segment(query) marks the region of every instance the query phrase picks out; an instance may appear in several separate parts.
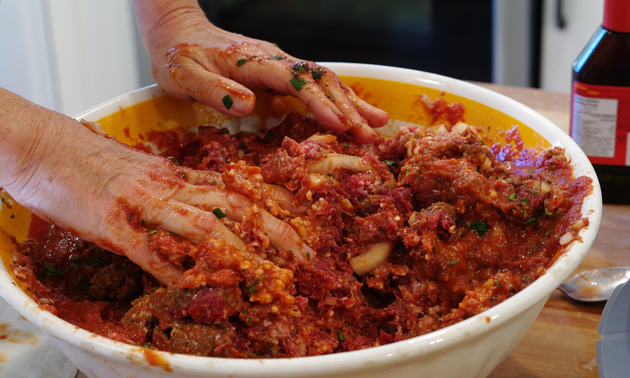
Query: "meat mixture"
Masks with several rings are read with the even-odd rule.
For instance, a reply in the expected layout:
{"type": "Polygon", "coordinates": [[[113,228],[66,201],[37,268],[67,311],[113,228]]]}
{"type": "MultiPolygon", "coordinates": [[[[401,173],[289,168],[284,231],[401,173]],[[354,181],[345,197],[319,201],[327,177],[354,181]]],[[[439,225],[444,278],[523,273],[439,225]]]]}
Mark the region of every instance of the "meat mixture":
{"type": "MultiPolygon", "coordinates": [[[[330,132],[312,118],[293,113],[264,136],[233,135],[217,127],[201,127],[197,144],[167,152],[182,165],[216,173],[208,175],[208,184],[238,192],[251,201],[239,223],[225,216],[226,208],[209,209],[248,245],[246,251],[212,238],[197,245],[161,229],[151,230],[148,235],[151,246],[187,271],[166,288],[123,256],[115,255],[34,217],[28,239],[20,245],[12,269],[43,307],[75,325],[114,340],[170,352],[234,358],[270,358],[312,356],[367,348],[407,339],[452,325],[509,299],[542,275],[588,222],[581,214],[582,199],[592,191],[591,178],[575,176],[562,148],[519,150],[484,143],[476,128],[456,120],[430,128],[403,126],[392,138],[378,138],[373,144],[356,144],[348,134],[330,132]],[[302,264],[293,252],[269,240],[260,217],[264,210],[288,225],[317,253],[302,264]]],[[[508,137],[518,141],[518,130],[511,130],[508,137]]]]}

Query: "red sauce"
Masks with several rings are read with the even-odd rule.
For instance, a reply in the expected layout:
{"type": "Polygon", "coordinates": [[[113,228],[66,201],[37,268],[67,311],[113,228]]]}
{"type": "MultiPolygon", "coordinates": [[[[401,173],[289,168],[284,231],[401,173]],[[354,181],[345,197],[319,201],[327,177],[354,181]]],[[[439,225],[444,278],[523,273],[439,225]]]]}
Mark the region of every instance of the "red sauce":
{"type": "MultiPolygon", "coordinates": [[[[229,188],[249,198],[257,206],[243,210],[242,222],[222,220],[250,246],[244,252],[220,240],[210,239],[198,245],[160,229],[149,237],[151,247],[187,270],[173,283],[165,288],[123,257],[112,254],[35,218],[29,234],[32,240],[22,243],[14,269],[46,309],[78,326],[116,340],[165,351],[220,357],[251,358],[297,357],[355,350],[402,340],[449,326],[505,301],[540,277],[564,251],[558,240],[569,231],[579,242],[577,224],[588,225],[581,213],[582,200],[593,190],[590,178],[575,177],[562,149],[524,150],[516,128],[508,134],[510,145],[487,147],[472,130],[437,135],[419,128],[405,126],[390,140],[379,138],[370,145],[357,145],[343,133],[309,139],[314,133],[326,131],[317,121],[294,114],[263,138],[252,135],[233,136],[214,128],[200,128],[198,144],[167,152],[182,164],[192,168],[216,171],[229,188]],[[318,255],[300,267],[293,252],[274,246],[263,230],[259,207],[288,223],[318,255]],[[353,271],[353,260],[384,240],[392,243],[386,259],[360,276],[353,271]],[[331,154],[353,155],[371,169],[334,168],[314,175],[308,168],[331,154]],[[263,191],[264,184],[281,185],[293,192],[292,208],[303,206],[303,213],[286,211],[263,191]]],[[[464,119],[461,107],[436,101],[434,116],[448,120],[447,127],[464,119]]],[[[149,349],[144,353],[149,364],[171,369],[149,349]]],[[[130,222],[138,225],[140,209],[126,209],[130,222]]]]}

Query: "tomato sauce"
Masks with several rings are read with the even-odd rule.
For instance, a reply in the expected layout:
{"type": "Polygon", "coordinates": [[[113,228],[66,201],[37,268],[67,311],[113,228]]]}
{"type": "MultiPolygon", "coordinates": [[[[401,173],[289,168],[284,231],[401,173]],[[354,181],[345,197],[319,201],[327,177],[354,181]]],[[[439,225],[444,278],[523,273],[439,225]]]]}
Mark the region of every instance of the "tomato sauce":
{"type": "Polygon", "coordinates": [[[150,246],[187,270],[166,288],[126,259],[81,240],[55,226],[34,218],[28,240],[21,244],[13,270],[43,307],[75,325],[110,338],[151,349],[207,356],[242,358],[268,358],[310,356],[354,350],[390,343],[431,332],[476,315],[512,297],[540,277],[566,249],[560,239],[567,234],[577,241],[579,229],[589,224],[581,213],[583,199],[593,190],[590,178],[575,176],[562,148],[523,150],[517,130],[510,131],[508,146],[485,146],[474,126],[452,128],[465,117],[462,107],[437,102],[433,115],[446,125],[432,129],[404,125],[394,137],[365,145],[355,144],[347,134],[328,132],[316,120],[294,113],[264,137],[252,135],[233,135],[212,127],[199,128],[199,141],[181,148],[181,140],[169,136],[158,141],[177,140],[168,154],[187,167],[217,172],[226,187],[248,197],[256,205],[245,210],[242,221],[221,220],[248,245],[243,251],[221,240],[210,239],[198,245],[160,229],[148,235],[150,246]],[[292,251],[275,246],[263,231],[261,208],[290,225],[317,254],[301,266],[292,251]],[[265,185],[282,186],[291,192],[291,210],[263,192],[265,185]],[[359,256],[368,267],[366,272],[357,269],[359,256]]]}

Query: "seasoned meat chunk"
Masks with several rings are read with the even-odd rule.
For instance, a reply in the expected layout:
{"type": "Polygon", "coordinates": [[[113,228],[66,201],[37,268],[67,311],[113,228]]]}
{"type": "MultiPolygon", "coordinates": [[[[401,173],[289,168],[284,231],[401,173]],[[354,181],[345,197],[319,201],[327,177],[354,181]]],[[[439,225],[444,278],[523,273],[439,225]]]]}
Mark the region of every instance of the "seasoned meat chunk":
{"type": "Polygon", "coordinates": [[[90,288],[90,294],[95,298],[100,300],[123,301],[132,299],[138,297],[142,292],[143,287],[142,282],[142,277],[143,273],[142,269],[129,260],[125,259],[121,259],[99,270],[93,278],[90,288]]]}

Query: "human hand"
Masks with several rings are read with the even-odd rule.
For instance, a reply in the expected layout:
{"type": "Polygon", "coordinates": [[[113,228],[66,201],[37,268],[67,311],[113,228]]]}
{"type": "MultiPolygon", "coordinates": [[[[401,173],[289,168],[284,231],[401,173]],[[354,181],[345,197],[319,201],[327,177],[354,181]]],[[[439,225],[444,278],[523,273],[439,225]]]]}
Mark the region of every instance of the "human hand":
{"type": "Polygon", "coordinates": [[[196,100],[207,104],[224,113],[235,116],[244,116],[250,113],[255,105],[255,97],[251,89],[272,90],[280,94],[290,94],[301,100],[323,124],[334,130],[351,132],[357,142],[371,142],[377,134],[370,128],[383,126],[388,120],[388,114],[372,106],[358,97],[352,90],[341,82],[335,73],[313,62],[301,60],[288,55],[274,44],[225,31],[216,27],[209,22],[194,0],[158,1],[134,0],[134,4],[144,42],[151,58],[152,70],[156,82],[171,96],[184,100],[196,100]]]}
{"type": "MultiPolygon", "coordinates": [[[[246,209],[255,205],[248,197],[229,190],[214,173],[195,171],[178,165],[165,158],[137,151],[112,139],[105,138],[89,130],[73,119],[29,103],[13,95],[0,91],[0,116],[17,121],[14,126],[0,122],[0,129],[8,138],[0,142],[0,155],[6,164],[0,172],[0,183],[15,200],[41,217],[48,220],[80,237],[114,253],[124,255],[165,284],[170,283],[185,270],[172,256],[151,248],[150,237],[158,228],[181,236],[196,244],[210,238],[221,239],[249,254],[252,259],[262,259],[250,251],[242,240],[225,226],[212,210],[219,207],[233,221],[241,222],[246,209]],[[18,116],[11,116],[16,110],[20,111],[18,116]]],[[[260,206],[261,228],[276,247],[293,251],[298,263],[305,264],[315,253],[288,224],[272,216],[260,206]]],[[[292,194],[282,188],[270,186],[264,189],[266,200],[293,211],[301,211],[291,207],[292,194]]]]}

